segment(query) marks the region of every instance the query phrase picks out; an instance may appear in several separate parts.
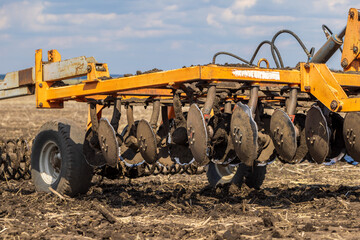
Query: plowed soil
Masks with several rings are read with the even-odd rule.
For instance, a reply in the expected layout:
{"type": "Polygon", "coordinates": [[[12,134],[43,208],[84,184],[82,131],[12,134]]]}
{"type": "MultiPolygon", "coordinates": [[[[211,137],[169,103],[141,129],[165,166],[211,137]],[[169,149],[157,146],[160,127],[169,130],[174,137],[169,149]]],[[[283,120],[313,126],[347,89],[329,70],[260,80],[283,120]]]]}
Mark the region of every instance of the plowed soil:
{"type": "MultiPolygon", "coordinates": [[[[294,165],[285,165],[277,161],[268,166],[268,172],[263,187],[259,190],[248,189],[245,185],[240,189],[234,185],[213,189],[208,186],[206,175],[162,175],[146,177],[130,180],[126,178],[111,180],[98,176],[94,177],[92,187],[87,194],[72,199],[60,197],[52,193],[37,193],[31,180],[12,180],[0,182],[0,239],[190,239],[270,239],[274,238],[293,239],[359,239],[360,193],[359,167],[340,162],[332,166],[328,166],[305,163],[294,165]]],[[[24,97],[19,99],[0,101],[0,108],[2,119],[0,123],[0,133],[3,138],[16,138],[22,136],[28,139],[34,137],[39,127],[48,120],[55,118],[70,118],[85,126],[86,120],[86,104],[68,103],[63,110],[35,110],[35,97],[24,97]]],[[[134,113],[136,118],[141,111],[134,113]]]]}

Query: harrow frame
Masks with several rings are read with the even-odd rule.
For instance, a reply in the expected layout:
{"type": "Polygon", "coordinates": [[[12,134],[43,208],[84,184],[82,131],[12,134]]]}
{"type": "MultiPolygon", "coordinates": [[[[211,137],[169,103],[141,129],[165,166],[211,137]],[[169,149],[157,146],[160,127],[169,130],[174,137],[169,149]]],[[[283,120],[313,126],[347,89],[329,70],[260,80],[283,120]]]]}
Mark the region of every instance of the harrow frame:
{"type": "MultiPolygon", "coordinates": [[[[48,50],[48,59],[44,62],[42,48],[35,51],[35,67],[7,74],[4,81],[0,82],[0,99],[32,94],[36,94],[36,107],[44,109],[53,108],[63,108],[65,101],[89,102],[88,130],[84,143],[93,156],[87,156],[96,162],[115,167],[121,158],[120,146],[125,146],[133,155],[142,156],[148,164],[155,164],[160,158],[159,151],[170,154],[168,149],[172,141],[190,150],[197,164],[203,166],[211,161],[216,164],[230,165],[235,158],[238,164],[246,164],[248,175],[256,165],[256,161],[265,145],[269,145],[262,164],[273,159],[275,148],[282,161],[293,163],[306,156],[297,153],[298,145],[306,143],[313,160],[321,164],[327,157],[342,150],[333,146],[334,150],[330,147],[330,136],[343,130],[331,124],[333,120],[345,121],[343,146],[356,160],[360,160],[360,147],[355,136],[360,134],[360,128],[353,125],[360,119],[360,49],[360,10],[352,8],[349,12],[347,26],[340,34],[331,36],[315,55],[304,49],[309,58],[309,62],[302,62],[294,69],[282,68],[270,69],[267,59],[261,58],[256,66],[252,66],[252,62],[247,62],[249,66],[222,66],[214,64],[216,53],[212,64],[187,67],[177,69],[116,78],[111,78],[107,64],[96,62],[94,58],[79,57],[61,61],[61,54],[56,50],[48,50]],[[319,120],[315,123],[308,118],[302,126],[296,118],[297,103],[300,99],[315,102],[318,106],[312,108],[313,115],[319,120]],[[132,106],[135,102],[144,105],[154,103],[150,124],[147,120],[134,121],[132,106]],[[277,109],[271,119],[269,129],[258,128],[262,123],[264,113],[260,113],[265,103],[272,106],[276,105],[285,106],[286,110],[277,109]],[[341,64],[343,72],[331,71],[325,63],[344,43],[341,64]],[[126,105],[128,127],[120,136],[117,131],[121,105],[126,105]],[[100,117],[104,106],[114,106],[114,113],[111,122],[100,117]],[[162,134],[157,125],[160,109],[165,130],[162,134]],[[186,121],[181,109],[181,104],[188,104],[190,108],[186,121]],[[65,80],[87,76],[77,84],[65,84],[65,80]],[[319,148],[317,143],[326,138],[327,148],[319,148]],[[221,152],[221,148],[227,148],[219,159],[212,152],[221,152]],[[282,94],[267,94],[275,87],[282,94]],[[338,113],[353,114],[343,120],[338,113]],[[169,119],[175,119],[171,130],[169,119]],[[286,150],[286,144],[291,144],[291,151],[286,150]],[[266,68],[260,67],[261,62],[266,62],[266,68]]],[[[294,35],[291,31],[285,30],[277,33],[270,44],[273,50],[278,51],[274,45],[275,38],[283,31],[294,35]]],[[[237,177],[237,185],[244,180],[237,177]]],[[[241,172],[241,178],[248,177],[241,172]]]]}

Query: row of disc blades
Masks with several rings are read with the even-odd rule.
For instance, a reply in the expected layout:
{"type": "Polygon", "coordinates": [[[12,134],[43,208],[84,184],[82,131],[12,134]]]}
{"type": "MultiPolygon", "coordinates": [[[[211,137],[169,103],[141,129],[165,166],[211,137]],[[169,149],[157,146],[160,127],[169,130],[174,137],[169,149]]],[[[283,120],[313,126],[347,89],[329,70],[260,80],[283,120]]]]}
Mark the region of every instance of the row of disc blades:
{"type": "MultiPolygon", "coordinates": [[[[356,112],[346,114],[344,119],[339,114],[330,112],[326,113],[319,106],[313,105],[305,114],[297,114],[290,116],[281,109],[276,109],[271,116],[269,133],[278,156],[280,160],[290,163],[296,163],[306,158],[310,158],[318,163],[322,163],[328,158],[336,157],[346,150],[349,155],[356,160],[360,160],[360,141],[357,141],[356,136],[360,134],[360,128],[357,127],[360,120],[360,113],[356,112]]],[[[236,155],[239,160],[249,166],[259,157],[258,144],[258,130],[257,125],[248,106],[238,102],[235,106],[232,112],[230,132],[229,132],[236,155]]],[[[200,166],[215,160],[211,154],[212,145],[210,137],[208,135],[209,127],[202,112],[196,103],[190,106],[187,122],[187,132],[189,140],[189,145],[195,160],[200,166]]]]}
{"type": "Polygon", "coordinates": [[[22,139],[10,139],[6,140],[0,140],[0,180],[21,179],[30,179],[30,161],[31,147],[26,140],[22,139]]]}
{"type": "Polygon", "coordinates": [[[314,105],[307,111],[305,120],[302,124],[295,126],[297,120],[296,115],[293,121],[286,113],[279,109],[274,111],[271,119],[270,134],[273,140],[277,152],[282,161],[293,163],[304,159],[308,153],[312,160],[318,163],[322,163],[328,158],[336,157],[346,150],[348,154],[356,160],[360,160],[360,146],[356,139],[356,135],[360,134],[360,130],[357,124],[360,120],[360,113],[347,113],[344,119],[339,114],[330,112],[324,115],[324,111],[319,106],[314,105]],[[304,147],[306,142],[306,150],[304,147]]]}
{"type": "MultiPolygon", "coordinates": [[[[144,163],[151,164],[159,163],[170,166],[175,163],[185,165],[195,162],[196,166],[203,166],[211,161],[224,164],[243,162],[250,167],[262,155],[262,160],[274,155],[271,150],[262,153],[262,148],[268,140],[266,137],[270,138],[279,159],[289,163],[296,163],[309,156],[317,163],[323,163],[327,158],[338,155],[346,148],[348,154],[358,161],[360,157],[360,146],[356,139],[356,135],[360,134],[356,124],[360,119],[360,113],[348,113],[344,119],[337,113],[324,114],[324,110],[314,104],[305,114],[297,114],[290,116],[281,109],[276,109],[271,116],[269,128],[265,134],[261,133],[255,120],[251,108],[239,101],[232,110],[230,124],[223,129],[226,133],[222,138],[222,143],[227,141],[227,145],[219,145],[217,150],[214,142],[214,135],[219,137],[214,126],[224,119],[217,119],[215,123],[211,123],[211,118],[205,116],[197,104],[192,104],[189,109],[186,120],[186,128],[182,134],[179,127],[168,128],[166,133],[160,134],[161,125],[158,130],[145,120],[138,121],[129,129],[125,128],[121,134],[117,134],[108,120],[101,118],[99,124],[98,139],[103,158],[100,165],[98,158],[89,164],[98,166],[106,164],[113,167],[121,160],[129,167],[135,167],[144,163]],[[172,139],[174,130],[178,132],[175,138],[181,135],[184,140],[172,139]],[[227,156],[221,159],[215,154],[220,152],[227,156]],[[235,152],[230,155],[228,148],[235,152]]],[[[219,118],[226,118],[225,113],[219,118]]]]}

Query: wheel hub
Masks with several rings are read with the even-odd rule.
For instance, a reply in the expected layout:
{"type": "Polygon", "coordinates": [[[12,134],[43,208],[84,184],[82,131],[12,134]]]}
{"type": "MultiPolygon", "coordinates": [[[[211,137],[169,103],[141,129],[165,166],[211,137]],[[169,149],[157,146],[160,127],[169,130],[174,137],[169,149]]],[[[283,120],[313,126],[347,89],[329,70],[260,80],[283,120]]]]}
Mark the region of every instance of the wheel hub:
{"type": "Polygon", "coordinates": [[[41,176],[43,179],[47,184],[51,184],[55,182],[59,176],[61,170],[61,166],[62,160],[58,145],[53,141],[47,141],[44,145],[40,153],[40,159],[39,164],[40,172],[41,176]]]}

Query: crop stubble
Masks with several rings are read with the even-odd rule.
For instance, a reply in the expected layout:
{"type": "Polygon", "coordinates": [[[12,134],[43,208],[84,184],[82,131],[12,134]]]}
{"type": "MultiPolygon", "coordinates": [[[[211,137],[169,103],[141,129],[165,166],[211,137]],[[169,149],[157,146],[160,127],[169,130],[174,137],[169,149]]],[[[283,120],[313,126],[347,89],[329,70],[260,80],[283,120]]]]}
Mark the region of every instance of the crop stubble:
{"type": "MultiPolygon", "coordinates": [[[[360,193],[359,167],[340,163],[329,167],[307,163],[296,165],[285,165],[277,161],[268,167],[268,173],[262,189],[257,191],[244,187],[240,189],[234,186],[212,189],[208,186],[205,174],[192,176],[184,175],[165,176],[161,175],[140,178],[129,181],[129,179],[101,180],[99,176],[94,177],[93,185],[87,194],[73,199],[63,199],[52,193],[36,193],[32,181],[24,180],[17,181],[13,180],[0,182],[0,238],[11,238],[17,236],[23,239],[29,238],[60,239],[147,239],[158,238],[179,239],[269,239],[273,238],[314,239],[358,239],[360,211],[359,197],[360,193]],[[102,211],[109,212],[109,217],[102,211]]],[[[87,105],[82,103],[66,103],[63,110],[35,110],[35,100],[33,96],[0,101],[1,116],[0,133],[4,139],[22,137],[32,139],[41,125],[47,121],[56,118],[69,118],[77,121],[81,126],[85,126],[87,115],[87,105]]],[[[140,108],[135,111],[135,118],[148,114],[140,108]]],[[[106,116],[112,111],[107,111],[106,116]]]]}

